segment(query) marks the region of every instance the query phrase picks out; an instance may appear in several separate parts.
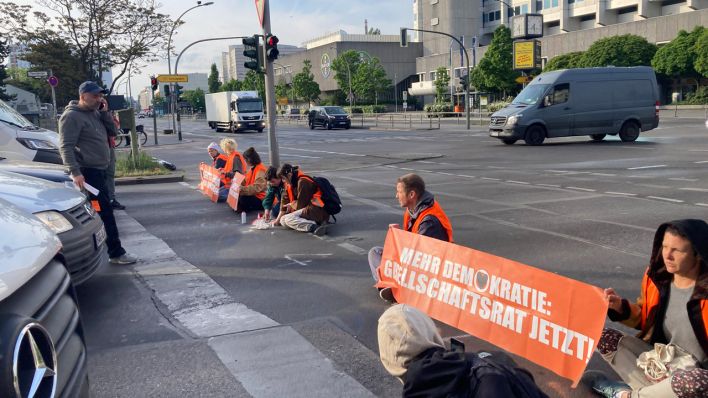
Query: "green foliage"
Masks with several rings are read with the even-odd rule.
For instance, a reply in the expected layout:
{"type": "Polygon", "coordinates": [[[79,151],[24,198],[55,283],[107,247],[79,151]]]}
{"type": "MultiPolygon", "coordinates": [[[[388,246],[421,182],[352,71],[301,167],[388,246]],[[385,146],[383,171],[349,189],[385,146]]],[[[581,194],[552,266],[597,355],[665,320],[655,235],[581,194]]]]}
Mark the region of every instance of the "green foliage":
{"type": "Polygon", "coordinates": [[[694,64],[694,68],[697,73],[705,77],[708,77],[708,29],[704,29],[701,35],[697,39],[694,47],[694,51],[696,54],[696,56],[694,64]]]}
{"type": "Polygon", "coordinates": [[[212,63],[210,73],[208,77],[208,89],[210,93],[215,93],[220,91],[219,74],[217,67],[215,63],[212,63]]]}
{"type": "Polygon", "coordinates": [[[371,27],[371,29],[370,27],[366,33],[366,34],[371,35],[381,35],[381,33],[380,29],[371,27]]]}
{"type": "Polygon", "coordinates": [[[205,92],[200,88],[196,88],[198,89],[185,91],[182,95],[182,99],[188,102],[192,107],[196,111],[201,111],[199,112],[205,111],[205,92]]]}
{"type": "Polygon", "coordinates": [[[353,90],[357,97],[362,102],[375,102],[378,98],[378,94],[391,87],[392,81],[386,77],[386,72],[377,57],[373,57],[360,62],[355,74],[352,79],[353,90]]]}
{"type": "Polygon", "coordinates": [[[682,104],[693,105],[708,105],[708,86],[703,86],[698,88],[695,93],[688,94],[686,100],[682,102],[682,104]]]}
{"type": "Polygon", "coordinates": [[[302,71],[296,74],[292,78],[292,84],[295,98],[300,98],[309,103],[317,101],[321,93],[319,85],[314,79],[314,75],[310,72],[312,67],[310,60],[305,60],[302,71]]]}
{"type": "Polygon", "coordinates": [[[545,72],[562,69],[568,69],[579,68],[583,67],[583,58],[584,52],[572,52],[560,55],[559,55],[551,59],[546,65],[543,71],[545,72]]]}
{"type": "Polygon", "coordinates": [[[512,42],[510,30],[501,24],[494,32],[493,38],[484,56],[476,68],[473,69],[470,77],[472,84],[477,90],[493,92],[505,92],[514,90],[518,85],[514,80],[520,75],[519,72],[513,70],[512,47],[512,42]]]}
{"type": "Polygon", "coordinates": [[[9,49],[7,45],[7,40],[0,38],[0,100],[5,100],[5,101],[13,99],[6,92],[4,87],[5,85],[5,80],[7,77],[7,73],[5,69],[4,62],[5,57],[9,54],[9,49]]]}
{"type": "Polygon", "coordinates": [[[653,57],[657,50],[656,46],[650,43],[644,38],[636,35],[626,34],[599,39],[590,46],[582,58],[582,65],[585,67],[599,67],[610,66],[625,67],[645,65],[650,66],[653,57]]]}
{"type": "Polygon", "coordinates": [[[334,78],[337,82],[339,88],[347,95],[350,91],[354,91],[353,83],[359,67],[362,61],[359,53],[354,50],[347,50],[341,54],[332,61],[331,68],[335,73],[334,78]],[[351,79],[351,86],[350,83],[350,77],[351,79]]]}
{"type": "Polygon", "coordinates": [[[430,113],[448,113],[453,112],[454,108],[452,104],[448,102],[443,103],[427,104],[424,107],[424,111],[430,113]]]}
{"type": "Polygon", "coordinates": [[[487,106],[487,111],[492,113],[497,111],[507,106],[511,103],[511,98],[507,99],[509,100],[502,101],[498,101],[490,103],[487,106]]]}
{"type": "Polygon", "coordinates": [[[291,91],[289,88],[289,84],[288,86],[282,78],[275,87],[274,86],[276,98],[289,98],[291,93],[291,91]]]}
{"type": "Polygon", "coordinates": [[[350,106],[344,106],[346,107],[343,107],[348,113],[353,114],[360,114],[364,113],[363,107],[357,106],[348,107],[350,106]]]}
{"type": "Polygon", "coordinates": [[[218,91],[220,92],[227,91],[238,91],[245,90],[241,87],[243,87],[243,82],[239,81],[240,80],[231,79],[231,80],[221,85],[221,86],[218,91]]]}
{"type": "Polygon", "coordinates": [[[449,91],[450,76],[449,76],[446,67],[440,67],[436,69],[436,78],[434,82],[435,89],[436,95],[436,103],[440,104],[444,102],[445,96],[449,91]]]}
{"type": "Polygon", "coordinates": [[[362,108],[363,113],[384,113],[386,109],[387,108],[383,105],[363,105],[362,108]]]}
{"type": "Polygon", "coordinates": [[[683,30],[679,31],[677,37],[667,44],[658,49],[652,61],[652,65],[657,72],[669,76],[696,76],[696,71],[694,66],[697,56],[695,44],[704,33],[705,29],[699,26],[690,33],[683,30]]]}
{"type": "Polygon", "coordinates": [[[116,155],[115,177],[139,176],[168,174],[168,171],[161,167],[153,158],[150,154],[140,151],[135,159],[128,153],[120,153],[116,155]]]}
{"type": "Polygon", "coordinates": [[[242,90],[249,91],[257,91],[260,98],[265,98],[265,80],[264,75],[253,70],[249,70],[246,74],[243,81],[242,86],[242,90]]]}

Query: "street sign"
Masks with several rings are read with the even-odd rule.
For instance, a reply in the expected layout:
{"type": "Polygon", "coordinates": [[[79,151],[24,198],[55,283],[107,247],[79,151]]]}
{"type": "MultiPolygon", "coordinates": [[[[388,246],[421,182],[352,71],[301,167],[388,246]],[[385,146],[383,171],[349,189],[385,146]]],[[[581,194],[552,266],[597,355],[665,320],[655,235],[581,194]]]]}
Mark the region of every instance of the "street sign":
{"type": "Polygon", "coordinates": [[[259,20],[261,27],[263,27],[263,25],[264,9],[266,0],[255,0],[255,4],[259,20]]]}
{"type": "Polygon", "coordinates": [[[406,101],[408,96],[408,92],[407,91],[403,91],[402,93],[402,97],[404,101],[406,101]]]}
{"type": "Polygon", "coordinates": [[[188,82],[188,75],[184,74],[174,74],[172,75],[158,75],[157,78],[159,82],[164,83],[184,83],[188,82]]]}
{"type": "Polygon", "coordinates": [[[47,82],[51,85],[49,86],[55,87],[58,85],[59,81],[57,77],[55,76],[50,76],[47,80],[47,82]]]}
{"type": "Polygon", "coordinates": [[[541,68],[541,43],[537,40],[530,40],[526,41],[513,41],[513,70],[528,70],[536,68],[541,68]]]}
{"type": "Polygon", "coordinates": [[[531,78],[528,76],[520,76],[515,79],[515,80],[517,83],[522,84],[530,82],[531,78]]]}
{"type": "Polygon", "coordinates": [[[48,76],[48,72],[46,71],[28,71],[27,74],[28,77],[37,78],[45,78],[48,76]]]}
{"type": "Polygon", "coordinates": [[[286,97],[280,97],[276,99],[278,104],[279,105],[283,106],[288,105],[288,98],[286,97]]]}

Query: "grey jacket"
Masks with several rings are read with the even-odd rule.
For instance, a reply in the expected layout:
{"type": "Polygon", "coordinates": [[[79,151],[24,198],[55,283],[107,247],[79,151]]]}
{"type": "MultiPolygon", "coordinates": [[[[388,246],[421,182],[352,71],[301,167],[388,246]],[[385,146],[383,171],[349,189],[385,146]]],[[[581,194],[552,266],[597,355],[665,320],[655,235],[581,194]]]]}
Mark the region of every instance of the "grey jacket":
{"type": "Polygon", "coordinates": [[[101,169],[105,169],[109,166],[110,158],[110,149],[107,137],[117,135],[117,130],[109,112],[101,112],[94,110],[86,110],[79,107],[77,101],[71,101],[59,119],[60,152],[64,165],[68,167],[72,176],[81,175],[80,167],[101,169]]]}
{"type": "MultiPolygon", "coordinates": [[[[437,217],[428,214],[421,222],[418,229],[418,234],[445,241],[450,241],[446,231],[437,217]]],[[[403,226],[407,231],[411,230],[413,225],[422,211],[432,206],[434,202],[434,195],[426,190],[421,196],[417,204],[415,209],[412,213],[409,211],[410,218],[409,225],[403,226]]]]}

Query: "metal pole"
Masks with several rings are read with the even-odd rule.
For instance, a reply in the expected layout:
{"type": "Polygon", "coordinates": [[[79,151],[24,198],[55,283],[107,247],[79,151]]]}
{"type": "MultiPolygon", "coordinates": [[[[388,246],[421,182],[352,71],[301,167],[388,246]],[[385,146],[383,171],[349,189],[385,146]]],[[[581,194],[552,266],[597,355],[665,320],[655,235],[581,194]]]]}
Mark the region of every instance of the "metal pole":
{"type": "Polygon", "coordinates": [[[273,67],[273,63],[268,61],[266,50],[266,44],[265,39],[271,32],[269,2],[264,0],[263,21],[263,38],[264,36],[263,50],[264,64],[266,68],[265,80],[266,107],[268,115],[268,131],[269,153],[270,161],[271,165],[277,168],[280,166],[279,159],[279,150],[276,135],[276,117],[273,67]]]}
{"type": "Polygon", "coordinates": [[[394,71],[394,88],[395,106],[395,111],[397,114],[398,110],[397,91],[397,75],[394,71]]]}
{"type": "MultiPolygon", "coordinates": [[[[55,130],[58,130],[58,122],[56,114],[57,114],[56,99],[55,90],[54,86],[50,84],[51,89],[52,101],[53,108],[52,113],[53,113],[52,118],[53,122],[52,125],[54,126],[55,130]]],[[[50,76],[54,76],[52,70],[50,68],[49,73],[50,76]]]]}
{"type": "Polygon", "coordinates": [[[154,92],[151,87],[150,92],[151,90],[152,115],[153,121],[153,124],[154,144],[158,145],[157,127],[156,116],[156,110],[155,103],[154,92]]]}

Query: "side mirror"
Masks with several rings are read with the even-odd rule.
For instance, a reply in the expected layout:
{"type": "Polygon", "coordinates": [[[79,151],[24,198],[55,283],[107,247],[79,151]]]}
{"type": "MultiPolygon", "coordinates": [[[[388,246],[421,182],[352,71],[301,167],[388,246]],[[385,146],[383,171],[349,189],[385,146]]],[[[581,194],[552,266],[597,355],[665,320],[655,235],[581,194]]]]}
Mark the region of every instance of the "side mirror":
{"type": "Polygon", "coordinates": [[[235,102],[231,102],[230,105],[230,110],[233,111],[235,110],[235,102]]]}
{"type": "Polygon", "coordinates": [[[552,96],[550,95],[546,95],[545,97],[544,95],[543,103],[544,107],[548,107],[552,105],[552,96]]]}

